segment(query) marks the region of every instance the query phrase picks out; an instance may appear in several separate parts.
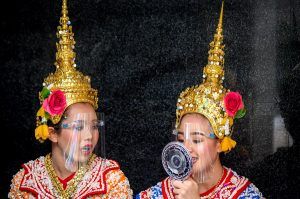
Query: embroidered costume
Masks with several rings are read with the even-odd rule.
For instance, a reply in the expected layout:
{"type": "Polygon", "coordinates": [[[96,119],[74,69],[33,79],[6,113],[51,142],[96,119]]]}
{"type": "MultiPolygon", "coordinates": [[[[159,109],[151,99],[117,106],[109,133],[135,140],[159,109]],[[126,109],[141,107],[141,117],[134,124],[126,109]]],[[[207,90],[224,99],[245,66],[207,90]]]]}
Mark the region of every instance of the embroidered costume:
{"type": "MultiPolygon", "coordinates": [[[[89,165],[89,169],[84,174],[81,178],[76,181],[76,174],[72,176],[67,185],[66,189],[61,188],[63,192],[67,192],[72,185],[76,185],[76,187],[73,191],[71,197],[80,199],[89,198],[113,199],[118,198],[123,199],[132,198],[132,192],[128,180],[120,169],[119,165],[114,161],[110,160],[106,160],[106,166],[104,170],[101,170],[101,159],[94,156],[89,165]]],[[[35,160],[22,165],[23,168],[15,175],[12,181],[11,189],[9,194],[9,198],[23,199],[24,198],[47,198],[51,199],[60,198],[65,193],[59,193],[60,191],[55,188],[46,165],[46,161],[47,157],[42,156],[35,160]]]]}
{"type": "MultiPolygon", "coordinates": [[[[262,198],[262,195],[256,187],[247,178],[240,176],[235,172],[228,168],[224,167],[223,175],[219,183],[211,188],[206,192],[200,195],[201,199],[242,199],[257,199],[262,198]]],[[[154,186],[140,193],[136,197],[136,199],[175,199],[175,195],[174,195],[172,186],[170,178],[166,178],[161,182],[154,186]]]]}

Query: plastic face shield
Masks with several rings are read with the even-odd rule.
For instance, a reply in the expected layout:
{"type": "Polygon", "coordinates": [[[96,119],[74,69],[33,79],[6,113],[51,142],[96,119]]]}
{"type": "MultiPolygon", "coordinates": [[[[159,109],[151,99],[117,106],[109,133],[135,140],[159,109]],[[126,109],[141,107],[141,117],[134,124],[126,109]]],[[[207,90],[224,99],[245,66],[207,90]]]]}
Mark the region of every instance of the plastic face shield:
{"type": "Polygon", "coordinates": [[[173,131],[175,142],[170,143],[164,148],[163,155],[163,164],[165,169],[171,178],[178,180],[184,180],[190,176],[199,183],[203,183],[210,177],[213,170],[213,165],[215,161],[217,156],[216,149],[216,145],[215,136],[213,132],[205,132],[201,126],[196,123],[185,123],[180,126],[180,128],[173,131]]]}
{"type": "MultiPolygon", "coordinates": [[[[80,167],[85,167],[94,153],[98,154],[102,159],[102,163],[105,163],[105,141],[104,122],[104,118],[103,114],[87,113],[81,113],[70,116],[62,121],[61,127],[64,131],[60,133],[68,133],[66,145],[64,149],[65,168],[73,172],[77,171],[80,167]]],[[[105,164],[102,165],[105,166],[105,164]]]]}

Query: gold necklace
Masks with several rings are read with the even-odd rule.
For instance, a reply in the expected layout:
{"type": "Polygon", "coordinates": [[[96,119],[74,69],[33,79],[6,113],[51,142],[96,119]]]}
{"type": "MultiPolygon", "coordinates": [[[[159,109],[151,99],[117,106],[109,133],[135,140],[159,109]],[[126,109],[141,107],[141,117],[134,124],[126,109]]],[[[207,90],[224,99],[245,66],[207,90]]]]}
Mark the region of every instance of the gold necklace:
{"type": "Polygon", "coordinates": [[[63,187],[62,183],[58,180],[58,176],[57,176],[52,164],[51,153],[50,153],[46,155],[45,159],[45,163],[46,169],[51,180],[53,186],[62,199],[70,199],[75,192],[77,186],[82,179],[87,170],[90,166],[90,165],[96,157],[96,155],[92,154],[88,161],[88,164],[85,166],[80,167],[76,172],[75,176],[73,178],[68,184],[67,188],[65,189],[63,189],[63,187]]]}

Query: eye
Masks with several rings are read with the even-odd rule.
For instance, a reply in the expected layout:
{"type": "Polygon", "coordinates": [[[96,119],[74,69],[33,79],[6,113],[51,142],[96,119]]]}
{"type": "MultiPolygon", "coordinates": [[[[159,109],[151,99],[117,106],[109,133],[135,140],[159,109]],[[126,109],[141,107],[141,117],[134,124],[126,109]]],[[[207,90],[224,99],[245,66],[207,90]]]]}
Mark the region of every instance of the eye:
{"type": "Polygon", "coordinates": [[[101,126],[101,121],[96,121],[92,122],[92,124],[91,129],[94,130],[98,130],[101,126]]]}
{"type": "Polygon", "coordinates": [[[98,130],[99,125],[98,124],[94,124],[94,126],[93,124],[91,129],[94,130],[98,130]]]}
{"type": "Polygon", "coordinates": [[[204,137],[201,135],[196,135],[191,137],[193,138],[191,139],[194,144],[196,144],[200,143],[204,141],[204,137]]]}
{"type": "Polygon", "coordinates": [[[177,139],[178,142],[183,143],[185,141],[182,139],[177,139]]]}
{"type": "Polygon", "coordinates": [[[82,131],[84,128],[84,126],[80,124],[76,124],[73,126],[74,130],[78,131],[82,131]]]}
{"type": "Polygon", "coordinates": [[[193,143],[197,144],[203,142],[203,139],[193,139],[193,143]]]}
{"type": "Polygon", "coordinates": [[[79,131],[83,130],[83,126],[77,126],[76,125],[75,130],[79,131]]]}

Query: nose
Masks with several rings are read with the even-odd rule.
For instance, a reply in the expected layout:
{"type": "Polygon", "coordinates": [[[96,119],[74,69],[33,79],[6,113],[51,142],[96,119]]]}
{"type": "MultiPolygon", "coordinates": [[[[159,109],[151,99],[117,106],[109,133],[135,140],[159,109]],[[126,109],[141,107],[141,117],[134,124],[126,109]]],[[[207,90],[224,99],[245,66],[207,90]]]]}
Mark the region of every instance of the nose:
{"type": "Polygon", "coordinates": [[[88,140],[92,139],[92,131],[91,133],[92,129],[90,127],[86,126],[85,128],[82,136],[84,140],[88,140]]]}
{"type": "Polygon", "coordinates": [[[192,151],[192,144],[187,140],[184,141],[184,146],[185,146],[191,154],[192,151]]]}

